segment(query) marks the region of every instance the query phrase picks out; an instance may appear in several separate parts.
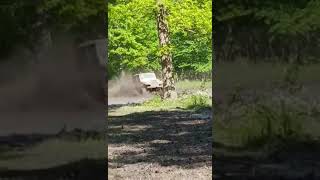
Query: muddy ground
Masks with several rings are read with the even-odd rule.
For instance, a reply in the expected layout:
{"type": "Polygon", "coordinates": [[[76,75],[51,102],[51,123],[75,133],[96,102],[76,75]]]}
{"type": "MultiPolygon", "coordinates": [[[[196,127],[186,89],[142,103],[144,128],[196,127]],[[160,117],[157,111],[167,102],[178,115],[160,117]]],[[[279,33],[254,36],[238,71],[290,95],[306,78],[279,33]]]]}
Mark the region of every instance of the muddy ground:
{"type": "Polygon", "coordinates": [[[112,180],[129,179],[163,179],[167,180],[174,179],[193,179],[206,180],[212,179],[212,122],[210,119],[202,120],[196,119],[189,117],[192,113],[188,111],[154,111],[128,114],[120,116],[118,107],[109,106],[108,133],[108,178],[112,180]]]}
{"type": "Polygon", "coordinates": [[[121,73],[123,74],[117,79],[108,82],[108,134],[107,138],[108,142],[108,179],[113,180],[120,180],[124,179],[137,180],[141,179],[170,180],[185,180],[189,179],[206,180],[212,179],[212,123],[211,119],[196,119],[191,117],[192,112],[183,110],[161,111],[131,112],[129,114],[120,107],[132,104],[141,103],[153,97],[155,95],[150,93],[140,94],[134,89],[134,84],[130,79],[130,74],[121,73]]]}
{"type": "Polygon", "coordinates": [[[319,162],[320,158],[318,152],[311,149],[315,148],[307,145],[301,148],[293,147],[291,149],[284,151],[275,153],[271,155],[266,155],[266,152],[256,152],[244,149],[230,147],[214,142],[213,144],[214,148],[213,153],[215,154],[214,159],[214,179],[221,180],[227,179],[234,180],[309,180],[316,180],[320,179],[320,166],[319,162]]]}

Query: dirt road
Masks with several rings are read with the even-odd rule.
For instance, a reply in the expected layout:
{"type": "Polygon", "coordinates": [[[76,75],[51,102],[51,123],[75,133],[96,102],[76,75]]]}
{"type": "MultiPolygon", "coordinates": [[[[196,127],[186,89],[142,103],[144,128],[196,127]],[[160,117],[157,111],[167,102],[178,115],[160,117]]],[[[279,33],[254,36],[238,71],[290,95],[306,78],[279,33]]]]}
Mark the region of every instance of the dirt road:
{"type": "Polygon", "coordinates": [[[85,130],[92,130],[103,131],[106,124],[105,120],[105,116],[103,110],[98,112],[19,112],[15,113],[11,112],[1,112],[1,118],[0,136],[5,136],[13,134],[56,134],[64,128],[69,131],[73,129],[78,128],[85,130]]]}
{"type": "MultiPolygon", "coordinates": [[[[108,178],[112,180],[128,179],[133,180],[146,179],[171,180],[206,180],[212,179],[212,161],[212,148],[211,144],[212,140],[212,120],[205,120],[191,119],[190,112],[184,111],[153,111],[116,116],[113,112],[119,113],[116,108],[109,113],[108,130],[108,178]]],[[[110,106],[108,108],[115,108],[110,106]]]]}
{"type": "Polygon", "coordinates": [[[124,97],[108,97],[108,105],[122,105],[136,103],[141,103],[153,97],[151,96],[153,95],[143,95],[145,96],[140,96],[124,97]]]}

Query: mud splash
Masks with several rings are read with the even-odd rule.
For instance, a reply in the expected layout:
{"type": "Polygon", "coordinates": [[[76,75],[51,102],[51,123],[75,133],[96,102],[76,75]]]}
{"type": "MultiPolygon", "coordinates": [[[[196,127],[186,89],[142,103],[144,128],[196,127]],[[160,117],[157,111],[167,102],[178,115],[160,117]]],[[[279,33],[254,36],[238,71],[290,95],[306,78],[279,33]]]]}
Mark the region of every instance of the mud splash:
{"type": "Polygon", "coordinates": [[[120,76],[117,78],[113,80],[109,80],[108,83],[108,105],[125,104],[137,103],[141,103],[146,100],[151,98],[153,95],[150,93],[146,92],[142,94],[139,91],[136,87],[136,85],[132,78],[133,76],[132,74],[125,72],[121,72],[120,76]]]}
{"type": "Polygon", "coordinates": [[[10,134],[32,134],[36,133],[49,134],[56,133],[61,130],[64,126],[71,129],[77,128],[84,129],[88,128],[101,131],[101,127],[105,127],[105,105],[102,98],[98,99],[102,94],[102,86],[96,81],[101,77],[99,68],[92,68],[79,61],[78,51],[74,48],[73,41],[66,39],[62,39],[61,41],[54,43],[50,49],[42,52],[37,56],[26,49],[21,50],[17,50],[13,56],[6,59],[0,59],[0,120],[1,124],[0,129],[0,136],[10,134]]]}

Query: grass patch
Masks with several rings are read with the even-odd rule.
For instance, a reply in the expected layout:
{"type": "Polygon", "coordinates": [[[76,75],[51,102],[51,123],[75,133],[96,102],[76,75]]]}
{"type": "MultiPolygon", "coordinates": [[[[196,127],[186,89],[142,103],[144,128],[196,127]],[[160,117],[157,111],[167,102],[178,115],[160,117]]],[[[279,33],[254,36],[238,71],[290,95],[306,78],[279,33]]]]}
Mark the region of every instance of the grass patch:
{"type": "Polygon", "coordinates": [[[235,146],[252,146],[261,147],[274,141],[292,142],[295,139],[301,139],[307,141],[320,137],[320,133],[316,129],[320,128],[320,124],[319,120],[320,110],[319,99],[317,95],[320,89],[319,82],[320,76],[314,76],[320,69],[320,64],[307,65],[299,67],[299,72],[289,70],[296,70],[285,64],[259,63],[255,64],[237,62],[233,63],[219,63],[215,64],[214,89],[217,104],[214,106],[215,116],[213,123],[213,130],[215,141],[225,144],[235,146]],[[297,89],[294,94],[286,92],[292,88],[296,88],[296,83],[302,87],[297,89]],[[280,88],[285,84],[290,88],[280,88]]]}
{"type": "MultiPolygon", "coordinates": [[[[285,71],[288,67],[288,65],[281,64],[263,63],[254,64],[237,62],[231,63],[215,63],[215,74],[213,79],[215,92],[219,93],[223,90],[224,92],[229,91],[233,89],[235,85],[240,85],[243,87],[249,87],[252,89],[260,89],[265,90],[271,87],[270,85],[282,79],[285,75],[285,71]]],[[[298,79],[301,83],[314,84],[315,87],[317,87],[317,93],[320,87],[316,82],[320,82],[320,76],[316,76],[315,74],[320,71],[320,64],[315,64],[311,65],[306,65],[301,67],[298,79]]]]}
{"type": "Polygon", "coordinates": [[[135,112],[156,111],[165,111],[181,109],[188,110],[194,110],[211,109],[212,107],[212,100],[209,96],[201,95],[186,95],[175,99],[161,100],[160,96],[156,96],[149,100],[139,105],[129,106],[125,106],[118,109],[117,112],[113,112],[112,115],[122,115],[129,114],[135,112]]]}
{"type": "Polygon", "coordinates": [[[207,97],[208,96],[196,95],[192,95],[192,96],[186,99],[185,100],[185,105],[186,109],[191,109],[196,110],[207,109],[212,108],[212,99],[207,97]]]}
{"type": "Polygon", "coordinates": [[[227,110],[218,110],[213,126],[213,129],[215,140],[221,143],[233,146],[241,146],[250,148],[261,148],[270,147],[277,143],[281,142],[282,146],[271,147],[274,148],[279,148],[285,146],[286,143],[312,141],[320,137],[320,134],[315,129],[315,127],[320,127],[319,121],[317,120],[320,115],[315,112],[320,112],[317,105],[311,108],[307,108],[311,105],[299,99],[295,99],[287,97],[282,99],[278,98],[272,99],[263,99],[257,102],[249,104],[244,103],[242,104],[234,104],[229,106],[227,110]]]}
{"type": "Polygon", "coordinates": [[[172,109],[181,108],[186,109],[197,110],[205,108],[211,108],[212,106],[212,101],[210,97],[202,95],[185,95],[187,96],[180,97],[177,99],[171,100],[173,99],[163,100],[158,96],[157,96],[150,100],[145,102],[140,106],[144,107],[148,107],[166,109],[172,109]]]}
{"type": "Polygon", "coordinates": [[[293,139],[298,139],[304,136],[304,133],[302,127],[302,123],[305,118],[303,114],[300,114],[295,107],[291,107],[287,105],[281,100],[280,105],[273,104],[272,106],[263,104],[258,104],[253,107],[248,113],[246,117],[247,121],[246,126],[243,127],[245,131],[242,131],[242,135],[243,141],[246,146],[251,146],[258,147],[271,142],[277,139],[285,141],[293,139]]]}
{"type": "Polygon", "coordinates": [[[199,81],[191,80],[193,81],[186,80],[182,80],[184,81],[179,81],[176,83],[176,87],[178,90],[182,90],[197,89],[211,89],[212,87],[212,81],[199,81]]]}
{"type": "Polygon", "coordinates": [[[195,110],[203,108],[211,108],[212,106],[212,100],[208,96],[200,95],[185,95],[187,96],[180,97],[177,99],[172,100],[174,99],[163,100],[158,96],[142,104],[141,106],[147,107],[162,108],[172,109],[176,108],[191,109],[195,110]]]}
{"type": "Polygon", "coordinates": [[[39,168],[48,168],[72,162],[78,161],[84,159],[101,159],[106,157],[106,151],[105,140],[97,140],[89,139],[85,141],[78,142],[69,140],[51,139],[53,140],[48,140],[42,143],[26,149],[22,150],[13,150],[1,153],[0,169],[16,169],[25,170],[39,168]],[[2,158],[6,156],[8,158],[2,158]]]}

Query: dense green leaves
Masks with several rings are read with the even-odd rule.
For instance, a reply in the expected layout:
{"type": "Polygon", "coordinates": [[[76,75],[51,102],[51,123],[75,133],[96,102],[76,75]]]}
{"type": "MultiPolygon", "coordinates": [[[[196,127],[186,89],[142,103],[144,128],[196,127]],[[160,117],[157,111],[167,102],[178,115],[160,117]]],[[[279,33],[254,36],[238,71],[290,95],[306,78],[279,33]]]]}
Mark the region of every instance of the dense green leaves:
{"type": "Polygon", "coordinates": [[[33,27],[35,23],[36,16],[36,12],[37,4],[23,1],[21,0],[16,0],[14,1],[0,4],[0,21],[2,25],[0,29],[1,36],[0,37],[0,58],[4,58],[8,56],[15,47],[23,43],[25,46],[29,46],[29,44],[32,40],[33,27]]]}
{"type": "Polygon", "coordinates": [[[131,71],[152,70],[156,71],[161,69],[160,62],[160,54],[169,50],[172,52],[175,71],[190,70],[200,72],[206,72],[211,71],[212,57],[211,43],[212,39],[211,35],[212,29],[212,10],[211,1],[207,0],[203,1],[185,0],[178,1],[172,0],[165,0],[163,1],[168,11],[168,17],[171,45],[170,47],[160,48],[158,40],[156,18],[156,0],[133,0],[129,1],[118,1],[109,4],[108,15],[109,60],[110,74],[118,73],[122,70],[131,71]]]}
{"type": "Polygon", "coordinates": [[[39,13],[46,13],[51,17],[49,17],[52,22],[55,22],[54,25],[62,25],[66,27],[71,27],[80,24],[87,23],[89,19],[89,17],[95,17],[100,14],[105,12],[106,5],[106,1],[96,0],[46,0],[41,3],[38,8],[39,13]]]}
{"type": "Polygon", "coordinates": [[[315,0],[309,1],[277,1],[259,1],[247,3],[238,1],[232,3],[228,3],[223,1],[218,1],[218,13],[216,18],[220,22],[224,22],[237,19],[241,17],[246,16],[249,18],[257,20],[262,20],[262,22],[269,26],[270,32],[282,34],[300,34],[308,32],[319,28],[320,14],[320,2],[315,0]]]}
{"type": "Polygon", "coordinates": [[[169,22],[171,26],[172,40],[175,48],[173,53],[175,66],[178,71],[185,70],[187,69],[201,73],[211,71],[212,67],[212,36],[211,38],[212,30],[212,6],[211,1],[203,1],[203,2],[191,0],[179,1],[171,1],[168,4],[171,13],[169,17],[169,22]]]}
{"type": "Polygon", "coordinates": [[[13,48],[19,45],[30,47],[36,42],[37,38],[41,38],[39,34],[39,25],[48,29],[52,32],[58,32],[65,31],[69,32],[68,36],[74,35],[80,37],[87,37],[81,39],[90,39],[88,32],[92,32],[92,34],[103,31],[104,34],[106,27],[103,27],[104,22],[103,17],[106,13],[106,1],[96,0],[34,0],[30,1],[20,0],[11,0],[13,1],[2,2],[0,5],[0,20],[3,25],[0,31],[1,35],[0,42],[1,57],[8,55],[13,48]]]}
{"type": "Polygon", "coordinates": [[[319,47],[315,43],[318,39],[318,33],[320,29],[320,2],[316,0],[302,0],[298,1],[280,0],[270,0],[268,1],[216,1],[217,12],[215,17],[217,21],[216,32],[220,35],[216,37],[217,47],[216,51],[218,60],[224,60],[247,59],[256,61],[266,60],[286,62],[293,60],[302,61],[309,61],[311,57],[305,55],[311,55],[313,59],[318,55],[315,50],[319,47]]]}
{"type": "Polygon", "coordinates": [[[120,71],[118,70],[137,70],[142,68],[149,69],[157,69],[161,66],[156,62],[157,56],[156,57],[157,47],[157,36],[155,19],[153,11],[154,7],[154,1],[147,0],[149,1],[133,1],[129,3],[116,4],[116,5],[109,4],[108,19],[109,59],[109,65],[112,74],[120,71]]]}

